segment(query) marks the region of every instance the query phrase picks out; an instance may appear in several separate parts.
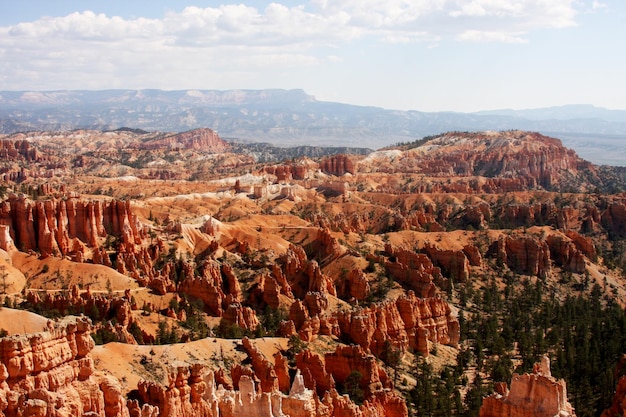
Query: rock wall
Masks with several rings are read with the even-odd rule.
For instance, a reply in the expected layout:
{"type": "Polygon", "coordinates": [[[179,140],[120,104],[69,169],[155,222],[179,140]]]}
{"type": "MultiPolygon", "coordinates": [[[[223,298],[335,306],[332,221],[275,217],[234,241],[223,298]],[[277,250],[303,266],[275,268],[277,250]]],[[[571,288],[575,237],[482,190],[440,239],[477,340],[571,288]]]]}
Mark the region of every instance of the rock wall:
{"type": "Polygon", "coordinates": [[[161,139],[150,140],[141,144],[140,149],[147,150],[167,148],[172,149],[192,149],[212,153],[222,153],[230,149],[230,145],[221,139],[217,133],[211,129],[205,128],[200,128],[168,136],[161,139]]]}
{"type": "Polygon", "coordinates": [[[436,245],[427,243],[424,247],[424,250],[436,265],[440,267],[444,274],[455,282],[464,282],[468,280],[470,276],[470,263],[464,251],[456,251],[448,249],[443,249],[436,245]]]}
{"type": "Polygon", "coordinates": [[[306,157],[302,157],[295,161],[291,161],[284,164],[271,165],[263,167],[260,172],[275,176],[275,182],[282,182],[294,180],[301,180],[314,178],[315,174],[319,169],[319,164],[316,162],[306,157]]]}
{"type": "Polygon", "coordinates": [[[11,161],[21,160],[31,162],[39,161],[43,158],[36,148],[32,147],[29,141],[25,140],[12,140],[4,139],[0,141],[0,159],[5,160],[13,160],[11,161]]]}
{"type": "Polygon", "coordinates": [[[147,235],[147,231],[132,213],[130,207],[130,201],[117,201],[87,200],[75,197],[63,199],[31,201],[23,196],[13,195],[0,204],[0,224],[9,226],[11,236],[17,248],[23,251],[39,251],[42,256],[61,255],[71,255],[74,249],[81,247],[74,242],[79,241],[88,246],[94,248],[108,235],[113,235],[119,238],[122,246],[127,248],[140,243],[147,235]]]}
{"type": "Polygon", "coordinates": [[[387,261],[379,260],[384,262],[385,269],[395,280],[401,283],[421,297],[431,297],[435,295],[437,291],[436,282],[443,284],[441,269],[433,264],[432,260],[425,254],[417,253],[415,251],[402,248],[394,248],[389,244],[385,244],[385,253],[389,258],[387,261]]]}
{"type": "MultiPolygon", "coordinates": [[[[273,363],[246,338],[243,343],[250,358],[251,368],[237,364],[231,369],[232,381],[236,381],[234,390],[223,370],[215,372],[200,364],[182,364],[170,366],[166,383],[142,380],[138,383],[135,400],[127,400],[119,381],[112,377],[95,373],[90,353],[95,345],[90,337],[91,325],[87,318],[68,317],[56,323],[50,322],[47,331],[29,335],[10,336],[0,339],[0,415],[7,417],[66,417],[81,416],[104,417],[256,417],[295,416],[314,417],[349,416],[360,417],[380,415],[381,410],[386,410],[394,417],[408,417],[408,412],[403,400],[390,390],[391,383],[372,355],[367,354],[358,346],[342,347],[318,364],[328,380],[344,381],[351,369],[358,369],[365,377],[361,379],[367,395],[363,406],[356,405],[346,396],[339,395],[333,385],[327,384],[321,396],[306,386],[304,377],[298,370],[291,383],[286,359],[280,354],[275,355],[273,363]]],[[[310,375],[311,361],[301,367],[310,375]]],[[[311,352],[305,351],[302,358],[311,352]]]]}
{"type": "Polygon", "coordinates": [[[338,346],[335,351],[322,355],[306,350],[297,355],[296,360],[298,372],[294,385],[299,384],[298,378],[302,372],[301,382],[304,386],[318,395],[322,399],[322,406],[317,409],[333,416],[378,416],[382,415],[397,416],[408,416],[407,403],[392,390],[393,385],[390,379],[372,355],[365,352],[360,346],[351,346],[338,346]],[[343,385],[348,377],[354,371],[360,372],[361,378],[358,386],[363,390],[365,398],[363,405],[358,406],[351,401],[348,396],[342,396],[337,391],[337,386],[343,385]]]}
{"type": "Polygon", "coordinates": [[[601,221],[603,226],[614,235],[622,237],[626,236],[626,203],[623,201],[609,202],[606,208],[601,215],[601,221]]]}
{"type": "Polygon", "coordinates": [[[548,276],[551,270],[550,257],[550,250],[548,244],[544,241],[532,236],[505,236],[492,243],[489,249],[488,254],[495,257],[499,263],[508,265],[511,270],[521,274],[532,275],[544,278],[548,276]]]}
{"type": "Polygon", "coordinates": [[[611,407],[603,411],[601,417],[623,417],[626,413],[626,377],[622,376],[618,381],[611,406],[611,407]]]}
{"type": "Polygon", "coordinates": [[[552,270],[551,261],[566,271],[577,273],[584,273],[586,269],[586,259],[597,259],[597,253],[594,245],[590,238],[585,237],[573,231],[568,231],[567,233],[553,232],[546,236],[545,239],[529,235],[506,235],[491,244],[488,251],[488,256],[495,257],[498,262],[506,265],[512,270],[519,273],[541,277],[547,277],[552,270]]]}
{"type": "Polygon", "coordinates": [[[550,249],[550,255],[557,265],[561,266],[566,271],[577,273],[584,273],[586,268],[585,259],[584,255],[570,238],[562,235],[552,235],[547,237],[547,242],[550,249]]]}
{"type": "Polygon", "coordinates": [[[354,311],[337,313],[337,321],[341,334],[348,337],[355,343],[378,356],[383,352],[386,340],[391,342],[394,347],[404,351],[413,348],[428,357],[428,341],[454,346],[458,344],[460,333],[458,319],[452,315],[450,307],[447,302],[438,297],[421,298],[416,296],[412,291],[393,301],[354,311]]]}
{"type": "MultiPolygon", "coordinates": [[[[299,299],[303,299],[308,292],[319,292],[325,294],[337,295],[337,292],[333,280],[322,272],[318,261],[314,260],[309,260],[305,251],[301,246],[291,244],[286,252],[278,258],[278,262],[273,267],[272,274],[281,288],[281,292],[288,294],[292,294],[299,299]]],[[[337,253],[332,251],[335,246],[338,246],[337,242],[331,239],[331,246],[325,246],[325,250],[320,253],[321,261],[333,256],[337,253]]],[[[322,237],[326,235],[320,232],[322,237]]]]}
{"type": "MultiPolygon", "coordinates": [[[[115,325],[108,323],[103,325],[110,331],[115,333],[119,342],[131,344],[143,343],[141,339],[137,340],[129,333],[128,328],[134,321],[131,311],[138,309],[138,305],[130,303],[132,299],[130,290],[126,290],[124,296],[120,297],[101,293],[93,293],[89,288],[82,292],[76,285],[66,292],[46,292],[42,294],[37,291],[28,291],[26,295],[26,302],[43,310],[56,310],[62,315],[72,314],[79,311],[88,314],[90,318],[100,321],[111,317],[115,318],[115,325]]],[[[143,342],[149,341],[147,335],[143,342]]]]}
{"type": "MultiPolygon", "coordinates": [[[[174,367],[169,371],[167,384],[161,384],[149,381],[140,381],[138,388],[139,401],[129,401],[130,416],[165,417],[274,417],[278,416],[305,417],[331,417],[351,416],[355,417],[378,416],[383,409],[395,417],[408,417],[408,411],[403,400],[391,391],[383,388],[378,378],[380,368],[363,365],[372,361],[373,357],[357,354],[353,363],[356,367],[371,369],[367,379],[362,378],[364,386],[371,386],[375,391],[369,392],[363,405],[359,406],[350,400],[348,396],[339,395],[333,386],[321,392],[321,396],[308,386],[311,382],[311,373],[307,365],[303,365],[304,372],[309,376],[309,384],[299,370],[295,376],[288,394],[279,391],[274,384],[265,384],[258,374],[240,369],[237,378],[237,390],[230,389],[218,383],[218,374],[198,364],[190,366],[185,365],[174,367]],[[369,383],[373,377],[377,382],[369,383]]],[[[258,352],[254,354],[253,362],[264,361],[258,352]]],[[[325,364],[319,363],[323,373],[325,364]]],[[[263,369],[269,369],[264,364],[263,369]]]]}
{"type": "Polygon", "coordinates": [[[347,173],[352,174],[356,173],[355,161],[351,157],[347,155],[337,155],[324,159],[320,164],[320,168],[323,172],[328,174],[337,176],[341,176],[347,173]]]}
{"type": "Polygon", "coordinates": [[[611,406],[602,412],[601,417],[623,417],[626,413],[626,374],[625,376],[626,369],[626,355],[622,355],[617,365],[613,375],[617,382],[611,406]]]}
{"type": "Polygon", "coordinates": [[[6,337],[0,340],[0,411],[5,417],[21,416],[56,417],[90,415],[102,417],[128,417],[128,412],[117,381],[108,379],[102,379],[94,375],[94,365],[89,353],[94,348],[94,343],[90,336],[90,322],[84,318],[68,317],[55,324],[51,322],[47,331],[28,335],[19,335],[6,337]]]}
{"type": "Polygon", "coordinates": [[[212,315],[221,317],[230,304],[242,301],[242,291],[239,282],[234,274],[231,266],[227,264],[222,264],[213,260],[207,260],[200,266],[200,272],[197,276],[190,265],[186,264],[184,275],[178,286],[178,291],[184,293],[191,295],[201,300],[210,311],[212,315]]]}

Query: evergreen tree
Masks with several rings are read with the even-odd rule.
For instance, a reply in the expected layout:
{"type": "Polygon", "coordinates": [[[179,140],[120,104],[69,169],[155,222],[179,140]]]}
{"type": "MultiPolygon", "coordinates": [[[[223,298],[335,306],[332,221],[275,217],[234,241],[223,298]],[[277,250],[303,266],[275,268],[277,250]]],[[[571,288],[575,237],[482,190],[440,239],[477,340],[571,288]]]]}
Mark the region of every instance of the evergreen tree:
{"type": "Polygon", "coordinates": [[[352,401],[359,405],[363,403],[364,397],[364,393],[360,385],[362,379],[362,375],[358,370],[353,370],[346,379],[344,383],[344,392],[349,395],[352,401]]]}

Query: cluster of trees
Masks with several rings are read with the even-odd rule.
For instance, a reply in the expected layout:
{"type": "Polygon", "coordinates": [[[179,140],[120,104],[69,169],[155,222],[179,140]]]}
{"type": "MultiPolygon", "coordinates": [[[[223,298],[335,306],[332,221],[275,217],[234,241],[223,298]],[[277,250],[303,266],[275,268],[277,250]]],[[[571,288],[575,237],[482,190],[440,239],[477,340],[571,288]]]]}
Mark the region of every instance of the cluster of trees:
{"type": "Polygon", "coordinates": [[[564,378],[567,384],[569,397],[579,417],[596,416],[610,406],[615,385],[614,373],[616,366],[626,349],[626,312],[596,283],[587,294],[582,292],[560,297],[556,288],[549,288],[539,279],[532,280],[509,274],[503,283],[492,279],[485,288],[475,292],[469,285],[459,290],[462,310],[459,316],[462,344],[455,368],[447,367],[436,374],[426,360],[419,358],[412,372],[417,384],[407,394],[408,405],[420,416],[477,416],[483,397],[493,391],[493,382],[509,382],[513,373],[530,372],[534,363],[539,361],[542,355],[548,354],[552,360],[552,374],[557,378],[564,378]],[[471,368],[476,371],[477,378],[468,384],[465,371],[471,368]],[[466,392],[463,402],[460,391],[466,392]]]}
{"type": "Polygon", "coordinates": [[[217,337],[229,339],[240,339],[245,336],[250,337],[270,337],[277,336],[280,325],[280,323],[288,318],[288,312],[283,308],[273,308],[267,305],[259,316],[260,325],[253,331],[241,327],[222,318],[218,326],[213,329],[214,335],[217,337]]]}
{"type": "MultiPolygon", "coordinates": [[[[468,413],[469,407],[463,401],[461,390],[468,382],[464,377],[464,368],[457,368],[445,367],[439,372],[435,372],[432,365],[419,355],[411,373],[416,382],[414,387],[407,392],[407,403],[413,415],[439,417],[472,415],[468,413]]],[[[472,398],[476,399],[476,395],[468,393],[465,400],[470,402],[472,398]]],[[[480,391],[478,399],[482,398],[482,391],[480,391]]],[[[480,403],[475,400],[473,402],[480,407],[480,403]]],[[[478,386],[482,389],[482,384],[478,386]]]]}
{"type": "Polygon", "coordinates": [[[598,284],[594,285],[589,294],[581,292],[576,295],[569,295],[560,300],[556,289],[546,290],[541,280],[537,280],[534,284],[526,280],[520,285],[508,284],[501,294],[493,284],[483,292],[482,316],[468,323],[466,336],[473,341],[472,350],[477,359],[477,367],[484,365],[494,381],[509,381],[512,364],[511,358],[522,360],[515,372],[529,372],[542,354],[548,354],[552,359],[552,375],[566,380],[570,398],[578,416],[590,416],[598,414],[610,405],[615,382],[613,376],[617,363],[626,349],[626,313],[612,298],[603,296],[604,292],[598,284]],[[502,358],[508,358],[504,367],[502,358]]]}

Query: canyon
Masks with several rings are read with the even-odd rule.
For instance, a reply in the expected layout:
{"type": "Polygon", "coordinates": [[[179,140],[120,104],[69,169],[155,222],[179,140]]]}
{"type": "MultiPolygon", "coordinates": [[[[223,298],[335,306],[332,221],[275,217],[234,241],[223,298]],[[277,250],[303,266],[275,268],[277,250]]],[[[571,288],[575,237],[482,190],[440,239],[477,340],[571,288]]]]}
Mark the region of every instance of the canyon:
{"type": "MultiPolygon", "coordinates": [[[[620,411],[621,382],[611,403],[580,395],[582,388],[563,380],[566,341],[582,335],[566,335],[540,316],[516,328],[505,327],[506,316],[495,316],[505,304],[510,312],[539,314],[538,306],[550,302],[553,310],[574,301],[594,300],[593,311],[623,311],[626,295],[622,250],[626,232],[626,185],[618,172],[586,162],[555,139],[531,132],[453,132],[363,154],[337,154],[262,162],[208,128],[173,134],[122,128],[114,131],[22,132],[0,137],[0,275],[2,279],[0,413],[6,416],[301,416],[418,416],[425,396],[418,364],[427,364],[440,376],[455,374],[459,415],[584,415],[591,406],[620,411]],[[536,292],[535,306],[513,299],[536,292]],[[481,397],[478,407],[470,401],[474,384],[481,397]],[[513,339],[496,346],[497,333],[513,339]],[[490,331],[490,340],[477,342],[490,331]]],[[[430,389],[435,401],[446,402],[443,393],[430,389]]]]}

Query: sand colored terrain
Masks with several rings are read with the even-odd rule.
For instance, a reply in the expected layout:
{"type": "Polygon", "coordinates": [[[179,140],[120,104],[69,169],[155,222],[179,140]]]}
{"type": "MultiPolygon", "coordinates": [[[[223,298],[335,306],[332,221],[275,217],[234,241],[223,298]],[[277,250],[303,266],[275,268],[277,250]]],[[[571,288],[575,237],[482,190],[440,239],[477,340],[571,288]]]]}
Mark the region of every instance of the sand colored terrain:
{"type": "Polygon", "coordinates": [[[0,249],[0,290],[4,294],[14,294],[18,293],[24,289],[26,285],[26,277],[20,268],[13,265],[13,262],[10,255],[5,251],[0,249]]]}
{"type": "MultiPolygon", "coordinates": [[[[213,369],[223,368],[227,369],[234,364],[240,364],[248,357],[239,347],[242,343],[237,340],[207,338],[191,342],[160,346],[140,345],[130,345],[118,343],[112,343],[94,348],[92,352],[96,370],[112,375],[123,382],[124,386],[129,390],[136,386],[140,379],[150,380],[163,383],[167,382],[167,369],[185,363],[202,363],[213,369]]],[[[262,338],[252,340],[252,344],[264,354],[266,358],[273,358],[274,353],[287,348],[287,340],[282,338],[262,338]]]]}
{"type": "Polygon", "coordinates": [[[45,329],[49,319],[44,317],[27,311],[4,307],[0,308],[0,329],[6,330],[9,335],[32,333],[43,331],[45,329]]]}
{"type": "Polygon", "coordinates": [[[28,276],[28,289],[35,290],[57,290],[68,289],[75,285],[84,288],[90,287],[92,291],[99,292],[109,291],[122,292],[127,289],[134,289],[138,288],[137,282],[128,276],[123,275],[112,269],[104,266],[85,263],[76,263],[68,260],[51,257],[42,259],[36,256],[19,252],[15,252],[12,258],[14,266],[28,276]]]}

